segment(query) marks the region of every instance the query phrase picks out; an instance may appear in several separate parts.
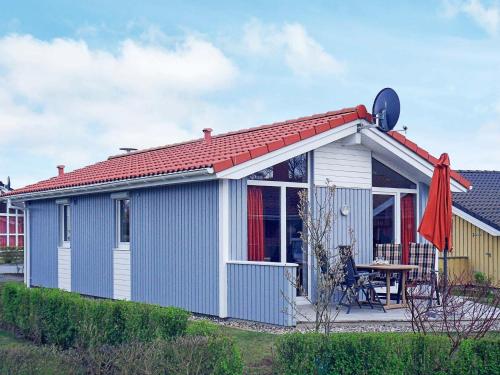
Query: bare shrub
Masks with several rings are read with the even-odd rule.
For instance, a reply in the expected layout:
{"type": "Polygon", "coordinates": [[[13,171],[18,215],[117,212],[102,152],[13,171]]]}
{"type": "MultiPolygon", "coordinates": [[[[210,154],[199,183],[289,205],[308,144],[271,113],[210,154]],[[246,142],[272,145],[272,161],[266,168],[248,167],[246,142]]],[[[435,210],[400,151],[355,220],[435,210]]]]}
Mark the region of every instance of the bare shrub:
{"type": "Polygon", "coordinates": [[[427,284],[410,285],[407,290],[408,312],[410,316],[413,331],[426,335],[440,333],[445,334],[451,342],[451,349],[450,354],[454,354],[460,346],[461,342],[467,339],[477,340],[485,336],[500,320],[500,291],[489,282],[469,283],[470,277],[466,273],[449,278],[447,284],[441,279],[439,283],[439,289],[441,297],[440,305],[428,299],[430,288],[427,284]]]}
{"type": "MultiPolygon", "coordinates": [[[[292,286],[301,292],[314,311],[314,328],[316,332],[322,331],[326,334],[330,332],[339,312],[335,307],[334,294],[344,279],[344,264],[339,253],[338,248],[333,245],[333,227],[336,220],[335,208],[334,204],[336,187],[327,180],[327,186],[321,194],[317,189],[311,192],[312,199],[310,203],[308,190],[300,191],[299,215],[303,223],[303,230],[301,234],[303,256],[310,259],[312,273],[315,277],[315,281],[311,296],[306,294],[297,275],[287,272],[287,279],[292,286]]],[[[283,294],[295,317],[300,316],[312,322],[309,316],[301,312],[296,305],[295,300],[291,300],[283,294]]],[[[355,242],[353,232],[351,232],[351,251],[354,251],[355,242]]]]}

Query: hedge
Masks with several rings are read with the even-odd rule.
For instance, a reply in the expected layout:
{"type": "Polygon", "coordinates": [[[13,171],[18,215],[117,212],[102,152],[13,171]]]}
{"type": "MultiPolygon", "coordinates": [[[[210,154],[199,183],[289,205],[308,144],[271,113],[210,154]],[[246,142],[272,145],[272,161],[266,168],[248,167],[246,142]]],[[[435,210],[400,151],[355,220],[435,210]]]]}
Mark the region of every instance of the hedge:
{"type": "Polygon", "coordinates": [[[478,341],[464,341],[452,360],[449,355],[450,349],[450,343],[447,337],[438,335],[426,336],[411,334],[366,333],[358,334],[332,334],[328,336],[311,333],[303,334],[296,333],[284,335],[277,340],[276,351],[276,360],[277,372],[281,374],[340,374],[344,375],[381,374],[500,374],[500,339],[485,339],[478,341]]]}
{"type": "Polygon", "coordinates": [[[105,346],[63,350],[56,347],[25,345],[21,345],[6,347],[0,347],[0,373],[13,375],[30,374],[105,374],[109,375],[128,374],[199,374],[234,375],[243,373],[243,366],[240,355],[232,340],[224,336],[214,335],[210,337],[180,337],[169,340],[157,340],[145,343],[138,342],[112,346],[105,346]]]}
{"type": "Polygon", "coordinates": [[[6,283],[1,290],[1,318],[4,323],[16,328],[24,335],[37,343],[58,345],[63,348],[82,346],[116,345],[132,341],[148,341],[160,338],[165,339],[185,334],[188,320],[190,314],[183,309],[131,302],[103,300],[84,298],[77,294],[62,291],[57,289],[35,288],[28,289],[24,285],[17,283],[6,283]]]}

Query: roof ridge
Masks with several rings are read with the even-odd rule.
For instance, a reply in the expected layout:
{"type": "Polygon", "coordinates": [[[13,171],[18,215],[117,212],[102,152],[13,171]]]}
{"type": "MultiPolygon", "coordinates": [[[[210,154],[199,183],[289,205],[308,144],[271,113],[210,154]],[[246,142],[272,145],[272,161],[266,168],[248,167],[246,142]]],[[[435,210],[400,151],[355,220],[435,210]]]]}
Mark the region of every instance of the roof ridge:
{"type": "MultiPolygon", "coordinates": [[[[310,120],[352,112],[356,112],[357,107],[349,107],[338,110],[325,112],[297,118],[295,119],[276,122],[238,130],[217,134],[212,136],[212,139],[214,139],[261,130],[266,128],[288,124],[292,124],[310,120]]],[[[115,159],[139,154],[154,151],[161,150],[182,145],[191,144],[203,141],[203,137],[194,139],[165,145],[142,149],[123,154],[110,155],[107,160],[115,159]]]]}

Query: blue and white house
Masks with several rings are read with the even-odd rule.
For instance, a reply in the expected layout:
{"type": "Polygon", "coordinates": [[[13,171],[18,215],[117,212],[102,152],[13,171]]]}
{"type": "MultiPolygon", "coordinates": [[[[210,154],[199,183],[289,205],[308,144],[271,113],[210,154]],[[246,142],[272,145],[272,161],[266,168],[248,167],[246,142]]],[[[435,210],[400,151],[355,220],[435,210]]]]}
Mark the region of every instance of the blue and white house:
{"type": "MultiPolygon", "coordinates": [[[[5,194],[0,197],[25,210],[26,246],[26,285],[58,288],[92,296],[182,307],[192,312],[227,318],[235,318],[288,326],[296,323],[293,317],[285,312],[288,299],[303,303],[304,297],[287,282],[286,272],[298,274],[307,295],[313,290],[310,260],[304,257],[299,232],[303,229],[297,208],[299,191],[324,190],[327,179],[337,186],[335,204],[339,216],[332,234],[335,244],[349,244],[349,229],[356,233],[358,262],[372,261],[374,244],[381,242],[405,242],[418,240],[416,230],[427,200],[428,188],[436,159],[397,132],[384,133],[371,126],[371,117],[364,106],[337,111],[220,135],[211,135],[211,129],[205,129],[203,138],[179,144],[127,153],[66,174],[61,166],[58,176],[5,194]]],[[[470,183],[455,172],[451,184],[454,192],[466,192],[470,183]]]]}

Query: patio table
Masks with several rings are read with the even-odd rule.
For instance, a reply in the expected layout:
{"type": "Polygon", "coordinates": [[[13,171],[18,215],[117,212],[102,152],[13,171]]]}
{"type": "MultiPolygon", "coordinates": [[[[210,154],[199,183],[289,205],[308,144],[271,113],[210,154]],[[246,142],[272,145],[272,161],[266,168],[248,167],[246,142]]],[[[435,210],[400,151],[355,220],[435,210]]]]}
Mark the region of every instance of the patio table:
{"type": "Polygon", "coordinates": [[[418,269],[418,266],[414,265],[392,264],[358,264],[357,267],[359,269],[376,271],[380,272],[385,273],[386,277],[386,302],[384,306],[385,309],[403,308],[407,307],[406,300],[406,295],[405,291],[406,279],[407,271],[418,269]],[[390,277],[391,273],[397,273],[401,274],[401,279],[402,303],[397,303],[391,304],[390,291],[390,277]]]}

